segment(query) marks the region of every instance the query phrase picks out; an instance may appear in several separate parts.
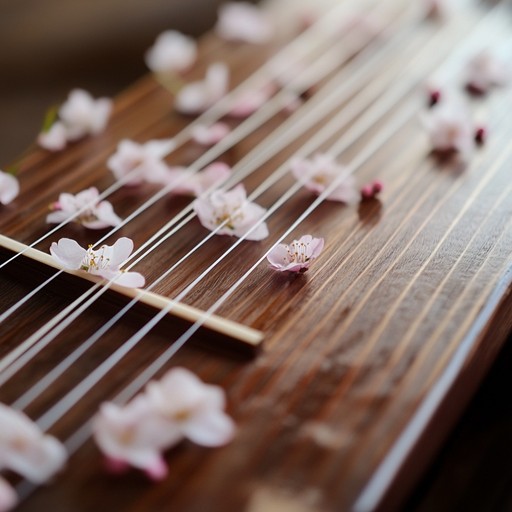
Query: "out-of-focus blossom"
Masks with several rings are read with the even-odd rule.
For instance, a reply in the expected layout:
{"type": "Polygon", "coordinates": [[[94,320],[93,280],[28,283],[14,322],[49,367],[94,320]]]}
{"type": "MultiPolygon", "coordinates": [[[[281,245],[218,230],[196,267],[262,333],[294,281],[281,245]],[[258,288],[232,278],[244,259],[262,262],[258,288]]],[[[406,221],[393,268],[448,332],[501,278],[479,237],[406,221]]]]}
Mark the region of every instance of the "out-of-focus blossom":
{"type": "Polygon", "coordinates": [[[116,226],[122,221],[114,212],[112,204],[107,201],[98,201],[99,191],[94,187],[89,188],[75,195],[67,193],[61,193],[57,202],[51,205],[52,212],[47,215],[46,221],[49,223],[60,223],[67,220],[79,211],[82,211],[73,220],[87,228],[92,229],[102,229],[111,226],[116,226]]]}
{"type": "Polygon", "coordinates": [[[45,149],[52,151],[58,151],[62,150],[66,147],[68,139],[67,138],[67,132],[63,122],[57,121],[50,127],[48,131],[44,131],[39,134],[37,140],[38,144],[45,149]]]}
{"type": "Polygon", "coordinates": [[[319,153],[309,159],[296,159],[292,161],[291,168],[293,174],[296,179],[303,183],[304,187],[317,195],[322,193],[335,182],[337,182],[336,186],[329,194],[326,199],[351,204],[358,202],[359,196],[353,176],[347,172],[345,167],[337,163],[331,155],[319,153]]]}
{"type": "Polygon", "coordinates": [[[124,140],[119,143],[116,152],[107,160],[107,166],[118,180],[125,179],[128,175],[130,176],[125,183],[127,185],[138,185],[144,182],[153,183],[164,183],[167,179],[169,169],[163,158],[169,154],[175,147],[175,143],[172,138],[167,140],[154,140],[141,144],[135,142],[130,140],[124,140]]]}
{"type": "Polygon", "coordinates": [[[487,93],[492,87],[506,85],[511,76],[511,70],[509,65],[505,61],[501,59],[488,48],[477,53],[468,61],[465,71],[465,79],[467,88],[471,91],[482,94],[487,93]]]}
{"type": "Polygon", "coordinates": [[[246,191],[242,184],[229,191],[217,190],[208,195],[200,197],[194,201],[194,209],[202,225],[209,230],[213,231],[222,226],[215,234],[242,237],[248,240],[260,241],[269,235],[267,224],[261,221],[267,210],[247,200],[246,191]],[[247,234],[250,229],[253,230],[247,234]]]}
{"type": "Polygon", "coordinates": [[[215,29],[217,34],[222,38],[229,41],[239,41],[256,44],[264,43],[270,40],[275,32],[271,22],[262,12],[259,8],[247,2],[231,2],[220,5],[218,16],[218,21],[215,29]]]}
{"type": "Polygon", "coordinates": [[[0,171],[0,204],[6,205],[13,201],[17,197],[19,193],[20,188],[19,183],[17,178],[11,174],[6,172],[0,171]]]}
{"type": "Polygon", "coordinates": [[[173,170],[170,171],[168,177],[168,185],[172,188],[170,192],[174,194],[189,195],[198,197],[228,179],[231,174],[231,168],[223,162],[215,162],[208,166],[203,170],[194,174],[187,173],[185,168],[173,170]]]}
{"type": "Polygon", "coordinates": [[[175,108],[180,112],[186,114],[197,114],[203,112],[212,106],[226,94],[228,89],[229,75],[229,69],[224,63],[213,63],[207,70],[206,75],[204,80],[191,83],[183,87],[178,93],[175,99],[175,108]]]}
{"type": "Polygon", "coordinates": [[[16,506],[18,499],[17,495],[13,487],[4,479],[0,476],[0,512],[6,512],[10,510],[16,506]]]}
{"type": "Polygon", "coordinates": [[[207,146],[211,146],[216,144],[222,140],[226,136],[231,132],[230,127],[225,123],[221,122],[217,122],[209,126],[207,125],[199,125],[195,127],[192,131],[192,136],[195,142],[202,145],[207,146]]]}
{"type": "Polygon", "coordinates": [[[190,68],[195,62],[197,57],[197,45],[195,40],[177,31],[169,30],[160,34],[157,38],[154,44],[145,54],[145,60],[146,64],[150,70],[156,73],[168,73],[183,72],[190,68]]]}

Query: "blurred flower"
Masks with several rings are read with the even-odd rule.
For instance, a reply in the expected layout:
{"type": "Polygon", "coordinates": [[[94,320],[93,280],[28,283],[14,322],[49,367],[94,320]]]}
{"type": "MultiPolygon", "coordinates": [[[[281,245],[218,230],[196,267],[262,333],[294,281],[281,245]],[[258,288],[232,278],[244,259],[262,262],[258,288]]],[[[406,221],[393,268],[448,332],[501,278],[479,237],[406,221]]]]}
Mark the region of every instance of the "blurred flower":
{"type": "Polygon", "coordinates": [[[175,108],[180,112],[186,114],[197,114],[206,110],[212,106],[226,94],[228,89],[229,73],[228,67],[222,63],[215,63],[210,65],[206,72],[205,80],[191,83],[183,87],[178,93],[175,100],[175,108]]]}
{"type": "Polygon", "coordinates": [[[65,127],[63,123],[57,120],[47,131],[42,131],[38,136],[37,141],[40,146],[50,151],[59,151],[65,148],[67,144],[67,132],[65,127]]]}
{"type": "Polygon", "coordinates": [[[292,173],[298,181],[303,182],[304,187],[317,195],[319,195],[327,188],[335,182],[339,182],[329,194],[326,199],[351,204],[356,203],[359,199],[359,194],[356,188],[355,181],[352,175],[347,172],[345,167],[337,163],[331,155],[318,153],[313,158],[307,159],[296,159],[292,161],[291,166],[292,173]]]}
{"type": "Polygon", "coordinates": [[[145,53],[145,61],[149,69],[156,73],[164,73],[183,72],[190,68],[196,60],[197,56],[197,44],[193,39],[179,32],[173,30],[169,30],[160,34],[157,38],[154,45],[145,53]]]}
{"type": "Polygon", "coordinates": [[[12,486],[4,479],[0,476],[0,512],[6,512],[12,509],[17,504],[18,500],[17,494],[12,486]]]}
{"type": "Polygon", "coordinates": [[[99,276],[112,281],[121,286],[137,288],[145,286],[145,279],[141,274],[136,272],[127,272],[120,270],[120,266],[130,255],[133,249],[133,241],[126,237],[122,237],[115,242],[113,246],[103,245],[97,250],[93,250],[90,246],[87,250],[83,248],[74,240],[66,238],[60,239],[58,243],[54,242],[51,246],[50,251],[54,259],[66,269],[75,270],[82,270],[88,273],[99,276]]]}
{"type": "Polygon", "coordinates": [[[177,184],[171,189],[171,193],[176,194],[199,196],[212,188],[228,179],[231,174],[231,168],[227,165],[221,162],[215,162],[208,166],[203,170],[194,174],[187,173],[185,168],[170,171],[168,177],[168,185],[177,184]]]}
{"type": "MultiPolygon", "coordinates": [[[[0,423],[1,427],[0,444],[0,469],[7,469],[13,471],[35,483],[44,483],[52,477],[63,467],[67,459],[67,455],[63,445],[55,438],[45,434],[25,414],[0,403],[0,423]]],[[[8,499],[8,490],[2,489],[4,496],[8,499]]]]}
{"type": "Polygon", "coordinates": [[[262,12],[259,8],[247,2],[233,2],[220,5],[218,16],[218,21],[215,29],[220,38],[230,41],[239,41],[257,44],[264,43],[270,40],[273,35],[274,30],[271,22],[262,12]]]}
{"type": "Polygon", "coordinates": [[[91,229],[102,229],[111,226],[116,226],[122,221],[114,212],[112,204],[107,201],[98,201],[99,193],[98,189],[94,187],[89,188],[75,195],[67,193],[61,193],[57,202],[51,205],[52,213],[48,214],[46,219],[47,223],[60,223],[67,220],[79,211],[84,210],[72,220],[81,224],[85,227],[91,229]]]}
{"type": "Polygon", "coordinates": [[[314,260],[319,256],[323,249],[324,245],[324,238],[314,238],[310,235],[304,235],[298,240],[294,240],[290,245],[284,244],[278,244],[268,253],[267,258],[272,269],[279,271],[302,272],[306,271],[314,260]]]}
{"type": "Polygon", "coordinates": [[[486,49],[477,53],[468,61],[465,72],[466,78],[466,85],[469,90],[482,94],[488,92],[492,87],[505,85],[510,79],[511,71],[506,62],[502,60],[490,50],[486,49]]]}
{"type": "Polygon", "coordinates": [[[194,209],[202,225],[209,230],[213,231],[222,226],[215,234],[242,237],[248,240],[258,241],[267,237],[269,233],[266,223],[260,221],[267,211],[258,205],[247,201],[245,187],[241,184],[229,191],[217,190],[206,196],[200,197],[194,201],[194,209]],[[251,228],[253,230],[246,236],[251,228]]]}
{"type": "Polygon", "coordinates": [[[211,146],[216,144],[222,140],[226,136],[231,132],[230,127],[225,123],[221,122],[217,122],[209,126],[207,125],[199,125],[194,127],[192,131],[192,136],[195,142],[202,145],[207,146],[211,146]]]}
{"type": "Polygon", "coordinates": [[[6,205],[13,201],[18,195],[20,190],[19,183],[17,178],[11,174],[6,172],[0,171],[0,204],[6,205]]]}
{"type": "Polygon", "coordinates": [[[169,168],[162,159],[171,152],[175,146],[173,139],[163,140],[154,140],[141,144],[135,142],[130,140],[123,140],[118,144],[117,151],[107,160],[107,166],[118,180],[123,179],[128,175],[130,176],[125,185],[138,185],[144,182],[155,183],[162,183],[167,180],[169,168]]]}

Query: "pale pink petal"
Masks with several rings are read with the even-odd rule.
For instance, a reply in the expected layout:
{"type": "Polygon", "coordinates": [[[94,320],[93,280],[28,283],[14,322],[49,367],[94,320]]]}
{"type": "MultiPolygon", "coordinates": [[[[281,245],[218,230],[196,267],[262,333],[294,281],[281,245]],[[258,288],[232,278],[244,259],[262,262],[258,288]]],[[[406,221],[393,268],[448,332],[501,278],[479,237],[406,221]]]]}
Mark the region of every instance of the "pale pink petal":
{"type": "MultiPolygon", "coordinates": [[[[143,288],[145,284],[145,278],[140,273],[134,272],[119,272],[115,274],[115,284],[125,287],[132,288],[143,288]]],[[[109,280],[112,280],[114,276],[110,273],[102,273],[103,277],[109,280]]]]}
{"type": "Polygon", "coordinates": [[[271,268],[278,271],[300,272],[307,270],[313,261],[319,256],[323,249],[324,245],[324,239],[314,238],[310,235],[304,235],[298,240],[294,240],[291,245],[283,244],[279,244],[271,250],[267,256],[271,268]]]}
{"type": "Polygon", "coordinates": [[[102,201],[94,210],[94,214],[96,215],[97,219],[88,221],[86,220],[82,221],[83,226],[89,229],[103,229],[110,226],[116,226],[120,224],[121,220],[119,216],[114,212],[113,207],[110,202],[106,201],[102,201]]]}
{"type": "Polygon", "coordinates": [[[485,93],[494,87],[506,85],[510,78],[511,74],[510,64],[503,60],[495,53],[488,49],[485,49],[475,54],[467,63],[465,72],[466,78],[466,85],[470,90],[480,93],[485,93]]]}
{"type": "Polygon", "coordinates": [[[230,133],[231,129],[227,124],[221,122],[217,122],[210,126],[204,125],[199,125],[194,128],[192,132],[192,136],[195,142],[202,145],[207,146],[211,146],[216,144],[222,140],[226,136],[230,133]]]}
{"type": "Polygon", "coordinates": [[[10,510],[15,507],[18,502],[18,498],[16,493],[13,487],[4,479],[0,476],[0,512],[6,512],[10,510]]]}
{"type": "Polygon", "coordinates": [[[0,171],[0,204],[6,205],[10,203],[18,196],[20,188],[19,183],[16,177],[8,173],[0,171]]]}
{"type": "Polygon", "coordinates": [[[265,90],[250,90],[245,92],[235,99],[230,112],[229,113],[230,116],[238,118],[244,118],[248,117],[261,108],[268,100],[270,96],[265,90]]]}
{"type": "Polygon", "coordinates": [[[206,409],[200,413],[193,416],[191,420],[186,423],[183,432],[186,437],[197,444],[204,446],[213,447],[225,445],[233,439],[236,429],[234,422],[230,417],[220,410],[211,408],[212,409],[206,409]]]}
{"type": "Polygon", "coordinates": [[[67,132],[62,122],[56,121],[51,127],[48,131],[40,133],[37,138],[37,141],[40,146],[50,151],[59,151],[65,148],[67,144],[67,132]]]}
{"type": "Polygon", "coordinates": [[[221,5],[219,9],[219,18],[216,27],[216,31],[219,36],[229,41],[240,41],[258,44],[267,42],[273,35],[274,29],[269,19],[263,14],[259,8],[247,2],[232,2],[221,5]]]}
{"type": "Polygon", "coordinates": [[[145,61],[149,69],[156,73],[164,73],[181,72],[185,71],[193,65],[197,57],[197,45],[193,39],[179,32],[173,30],[169,30],[160,34],[156,40],[155,44],[146,52],[145,61]]]}
{"type": "Polygon", "coordinates": [[[112,256],[110,260],[110,267],[116,269],[125,261],[126,261],[132,252],[134,246],[133,241],[129,238],[125,237],[121,237],[116,241],[112,247],[112,256]]]}
{"type": "Polygon", "coordinates": [[[62,238],[57,243],[53,242],[50,248],[51,255],[65,268],[74,270],[79,269],[83,259],[87,255],[87,251],[84,249],[74,240],[66,238],[62,238]]]}

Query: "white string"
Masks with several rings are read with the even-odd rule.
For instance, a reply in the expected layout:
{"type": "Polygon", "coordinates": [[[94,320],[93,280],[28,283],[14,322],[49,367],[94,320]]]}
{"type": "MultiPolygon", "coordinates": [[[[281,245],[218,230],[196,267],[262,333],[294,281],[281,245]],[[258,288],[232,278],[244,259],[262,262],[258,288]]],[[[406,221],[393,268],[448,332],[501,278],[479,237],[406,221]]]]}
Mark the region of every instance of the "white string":
{"type": "MultiPolygon", "coordinates": [[[[260,82],[265,83],[280,76],[275,72],[275,66],[280,63],[284,63],[283,73],[287,72],[286,65],[291,69],[294,63],[293,55],[288,56],[286,52],[293,52],[296,45],[299,49],[295,51],[321,50],[324,43],[329,44],[329,35],[333,29],[350,10],[347,4],[336,5],[315,23],[287,45],[248,78],[188,125],[172,139],[168,139],[169,147],[169,153],[181,146],[189,140],[195,128],[199,125],[211,123],[230,112],[233,100],[236,99],[237,95],[249,90],[260,82]],[[318,38],[318,34],[327,34],[326,40],[322,40],[318,38]],[[269,76],[264,75],[270,70],[269,76]]],[[[115,191],[128,182],[137,174],[138,169],[134,169],[115,183],[93,200],[87,203],[83,207],[32,243],[26,248],[0,264],[0,269],[46,239],[100,201],[106,198],[115,191]]],[[[280,93],[274,96],[265,106],[273,104],[273,100],[279,96],[283,99],[283,91],[297,90],[297,85],[292,89],[289,83],[280,93]]],[[[237,133],[238,127],[221,142],[227,141],[237,133]]],[[[261,109],[247,119],[257,116],[261,109]]],[[[215,145],[210,151],[214,154],[215,145]]],[[[94,247],[101,242],[95,242],[94,247]]],[[[296,57],[300,60],[303,57],[296,57]]]]}

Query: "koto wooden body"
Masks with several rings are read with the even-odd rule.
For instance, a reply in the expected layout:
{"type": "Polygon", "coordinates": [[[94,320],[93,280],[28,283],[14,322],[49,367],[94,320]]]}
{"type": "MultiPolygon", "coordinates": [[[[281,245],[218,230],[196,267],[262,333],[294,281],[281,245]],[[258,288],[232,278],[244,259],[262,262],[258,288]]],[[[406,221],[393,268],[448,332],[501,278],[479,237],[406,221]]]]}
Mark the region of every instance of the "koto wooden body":
{"type": "MultiPolygon", "coordinates": [[[[101,456],[90,439],[70,460],[68,469],[47,487],[38,489],[18,507],[24,511],[164,511],[286,510],[323,511],[390,509],[402,500],[494,359],[511,326],[510,273],[512,230],[510,91],[500,89],[473,101],[473,108],[488,121],[490,140],[474,153],[465,171],[433,158],[417,116],[426,103],[421,83],[478,28],[486,39],[511,33],[510,13],[503,4],[497,18],[483,19],[492,6],[471,3],[463,15],[441,25],[415,20],[368,46],[384,56],[367,81],[331,112],[359,104],[361,112],[332,135],[325,147],[349,135],[359,119],[381,101],[394,86],[406,84],[408,91],[339,158],[350,163],[399,116],[404,122],[353,174],[361,185],[377,177],[386,185],[380,198],[353,206],[323,202],[286,240],[308,233],[326,238],[326,250],[307,273],[292,276],[273,272],[262,262],[216,314],[265,333],[265,348],[253,358],[212,346],[207,331],[197,334],[164,368],[181,365],[227,390],[229,412],[238,424],[238,435],[230,446],[209,450],[185,442],[168,452],[170,476],[156,485],[135,471],[117,478],[104,473],[101,456]],[[438,37],[446,51],[434,51],[409,72],[407,62],[438,37]],[[388,83],[374,101],[364,103],[359,97],[371,86],[388,83]],[[403,40],[392,53],[384,48],[397,33],[403,40]]],[[[102,191],[115,181],[104,163],[123,137],[140,141],[176,135],[191,120],[173,112],[171,95],[152,78],[146,77],[118,97],[112,122],[103,135],[78,142],[62,153],[51,154],[35,148],[23,159],[20,170],[21,195],[0,213],[0,233],[28,245],[47,231],[46,208],[62,191],[77,192],[94,184],[102,191]]],[[[146,337],[50,431],[64,441],[91,418],[100,403],[113,397],[175,340],[187,327],[169,319],[146,337]]],[[[270,238],[262,242],[243,242],[182,301],[205,311],[248,270],[314,200],[311,194],[302,189],[269,219],[270,238]]],[[[104,299],[88,310],[0,389],[0,401],[11,403],[110,318],[104,299]]],[[[25,410],[36,419],[94,369],[153,315],[149,310],[131,312],[25,410]]],[[[1,325],[0,354],[6,355],[83,291],[58,279],[1,325]]],[[[280,40],[268,46],[230,45],[208,35],[203,41],[200,62],[186,80],[201,77],[208,62],[224,59],[232,68],[233,84],[241,81],[295,34],[283,5],[276,1],[276,19],[284,20],[280,40]]],[[[195,219],[134,268],[151,282],[209,233],[195,219]]],[[[153,291],[171,299],[237,240],[219,235],[209,241],[153,291]]],[[[2,312],[54,272],[20,258],[0,271],[2,312]]],[[[169,195],[122,229],[120,234],[133,238],[137,248],[191,200],[169,195]]],[[[288,118],[281,112],[221,156],[221,160],[233,165],[288,118]]],[[[243,181],[250,192],[322,127],[322,121],[243,181]]],[[[124,218],[159,189],[144,186],[119,190],[109,199],[124,218]]],[[[100,236],[72,224],[36,247],[47,253],[51,241],[67,236],[89,244],[100,236]]],[[[256,200],[268,208],[295,183],[289,174],[256,200]]],[[[205,151],[190,142],[167,159],[171,164],[188,165],[205,151]]],[[[399,18],[407,2],[389,1],[390,19],[399,18]]],[[[460,67],[452,66],[447,76],[456,81],[460,67]]],[[[316,86],[309,103],[323,90],[316,86]]]]}

